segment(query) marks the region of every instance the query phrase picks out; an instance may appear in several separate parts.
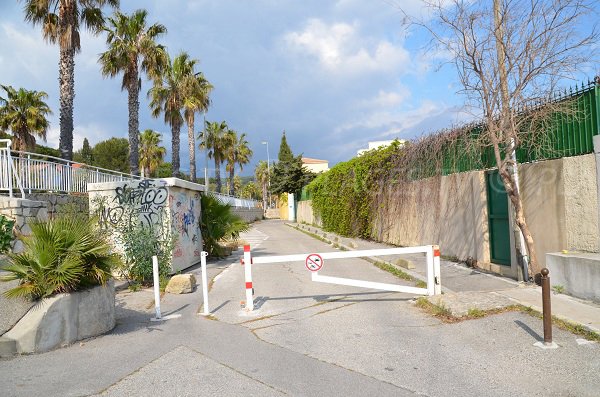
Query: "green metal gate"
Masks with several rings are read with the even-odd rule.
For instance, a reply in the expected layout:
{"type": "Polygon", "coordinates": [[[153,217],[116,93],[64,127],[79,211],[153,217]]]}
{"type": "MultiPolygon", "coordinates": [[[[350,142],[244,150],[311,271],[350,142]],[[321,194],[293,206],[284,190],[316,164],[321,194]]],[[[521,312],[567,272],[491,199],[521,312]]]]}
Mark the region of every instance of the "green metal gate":
{"type": "Polygon", "coordinates": [[[488,220],[490,239],[490,252],[491,262],[503,265],[510,265],[510,232],[508,206],[508,197],[500,176],[497,170],[486,172],[486,179],[488,210],[488,220]]]}

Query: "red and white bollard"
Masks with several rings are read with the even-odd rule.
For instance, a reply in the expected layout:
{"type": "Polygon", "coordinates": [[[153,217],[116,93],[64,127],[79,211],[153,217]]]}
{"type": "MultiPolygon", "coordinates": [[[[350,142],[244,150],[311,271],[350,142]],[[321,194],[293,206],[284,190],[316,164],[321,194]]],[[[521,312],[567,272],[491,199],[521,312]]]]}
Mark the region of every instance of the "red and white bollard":
{"type": "Polygon", "coordinates": [[[244,245],[244,256],[243,261],[245,276],[245,280],[246,298],[245,307],[246,311],[253,311],[254,306],[253,299],[253,295],[252,270],[251,268],[252,264],[252,259],[250,249],[250,245],[244,245]]]}
{"type": "Polygon", "coordinates": [[[441,253],[438,245],[432,245],[430,249],[426,254],[427,258],[427,284],[428,294],[429,296],[441,294],[441,288],[440,265],[440,259],[441,253]]]}

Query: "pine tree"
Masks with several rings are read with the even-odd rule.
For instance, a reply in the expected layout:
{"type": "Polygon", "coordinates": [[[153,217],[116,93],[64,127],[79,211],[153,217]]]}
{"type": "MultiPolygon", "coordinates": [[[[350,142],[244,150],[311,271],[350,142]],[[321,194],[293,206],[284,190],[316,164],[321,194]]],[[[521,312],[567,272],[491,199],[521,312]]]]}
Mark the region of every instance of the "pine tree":
{"type": "Polygon", "coordinates": [[[88,141],[87,138],[84,138],[83,145],[81,151],[82,162],[86,164],[91,165],[93,161],[92,150],[88,141]]]}
{"type": "Polygon", "coordinates": [[[294,157],[292,152],[287,142],[285,131],[283,131],[280,146],[278,157],[279,162],[288,162],[293,161],[294,157]]]}

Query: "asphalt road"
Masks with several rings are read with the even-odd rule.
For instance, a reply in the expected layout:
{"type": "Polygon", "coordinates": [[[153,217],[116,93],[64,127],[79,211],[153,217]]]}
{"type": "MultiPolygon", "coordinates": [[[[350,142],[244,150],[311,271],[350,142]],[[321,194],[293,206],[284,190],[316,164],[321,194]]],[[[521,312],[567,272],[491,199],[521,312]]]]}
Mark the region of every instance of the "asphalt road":
{"type": "MultiPolygon", "coordinates": [[[[520,313],[508,313],[452,324],[444,324],[422,312],[414,306],[411,295],[312,282],[303,262],[253,265],[253,277],[257,309],[252,314],[241,309],[240,301],[244,299],[243,268],[236,257],[210,266],[209,275],[215,278],[209,296],[210,319],[198,315],[202,304],[202,288],[192,294],[164,296],[162,304],[163,314],[177,314],[182,316],[160,323],[150,322],[152,295],[150,291],[134,293],[122,292],[118,295],[118,325],[111,334],[46,353],[0,361],[0,396],[80,396],[84,395],[129,396],[153,395],[176,396],[219,395],[262,396],[278,395],[411,396],[598,396],[600,388],[600,347],[596,344],[579,345],[572,334],[554,329],[554,340],[561,346],[555,350],[542,350],[533,346],[541,331],[541,321],[520,313]]],[[[265,255],[330,251],[335,249],[275,221],[258,223],[244,238],[250,243],[256,256],[265,255]]],[[[398,284],[404,282],[359,259],[326,262],[320,274],[398,284]]]]}

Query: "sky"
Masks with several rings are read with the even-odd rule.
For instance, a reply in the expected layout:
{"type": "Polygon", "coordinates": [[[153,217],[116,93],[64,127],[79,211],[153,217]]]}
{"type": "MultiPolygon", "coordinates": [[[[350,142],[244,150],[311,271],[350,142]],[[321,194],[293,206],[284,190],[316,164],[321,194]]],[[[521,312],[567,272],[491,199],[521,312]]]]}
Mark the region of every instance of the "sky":
{"type": "MultiPolygon", "coordinates": [[[[402,14],[393,0],[121,0],[121,11],[128,13],[140,8],[148,9],[148,23],[161,22],[169,32],[159,40],[174,58],[183,50],[199,61],[199,69],[215,88],[211,95],[212,104],[206,115],[208,121],[226,121],[231,129],[247,134],[254,155],[251,163],[244,168],[241,175],[252,175],[257,160],[276,159],[283,130],[294,154],[330,161],[330,166],[354,157],[358,149],[366,148],[369,141],[411,138],[459,123],[464,119],[455,75],[450,67],[438,67],[443,60],[425,49],[428,39],[423,32],[407,29],[402,23],[402,14]]],[[[39,27],[33,27],[23,19],[22,2],[0,0],[0,84],[48,92],[48,103],[53,111],[47,142],[49,146],[58,147],[59,127],[58,47],[44,42],[39,27]]],[[[106,48],[105,37],[82,32],[82,52],[76,56],[74,125],[74,150],[80,149],[85,136],[93,144],[111,137],[127,137],[127,93],[121,90],[121,76],[108,80],[101,76],[98,57],[106,48]]],[[[151,83],[143,81],[140,99],[140,131],[148,128],[161,132],[169,161],[171,150],[171,131],[162,119],[151,118],[146,95],[151,83]]],[[[181,131],[181,169],[189,170],[186,126],[181,131]]],[[[419,0],[402,0],[402,8],[410,14],[421,14],[419,0]]],[[[197,153],[198,175],[202,176],[205,163],[204,152],[197,153]]],[[[196,122],[197,133],[202,129],[202,122],[196,122]]],[[[214,165],[210,159],[209,167],[212,176],[214,165]]]]}

